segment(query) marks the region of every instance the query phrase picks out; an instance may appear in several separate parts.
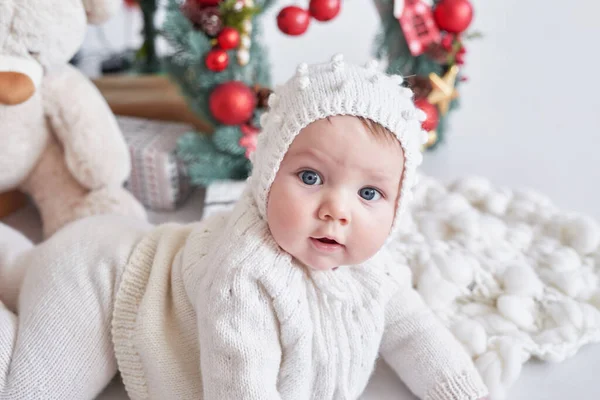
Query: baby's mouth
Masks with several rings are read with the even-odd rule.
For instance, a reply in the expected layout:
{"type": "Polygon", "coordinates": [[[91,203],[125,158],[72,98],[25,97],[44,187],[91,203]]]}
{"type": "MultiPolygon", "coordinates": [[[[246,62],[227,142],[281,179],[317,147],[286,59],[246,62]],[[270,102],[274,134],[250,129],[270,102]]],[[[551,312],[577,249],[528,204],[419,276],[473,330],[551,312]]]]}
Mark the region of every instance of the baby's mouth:
{"type": "Polygon", "coordinates": [[[336,240],[325,237],[321,237],[323,238],[314,238],[320,242],[328,244],[339,244],[336,240]]]}
{"type": "Polygon", "coordinates": [[[326,237],[311,237],[310,239],[313,245],[317,250],[328,253],[338,251],[344,248],[344,245],[332,238],[326,237]]]}

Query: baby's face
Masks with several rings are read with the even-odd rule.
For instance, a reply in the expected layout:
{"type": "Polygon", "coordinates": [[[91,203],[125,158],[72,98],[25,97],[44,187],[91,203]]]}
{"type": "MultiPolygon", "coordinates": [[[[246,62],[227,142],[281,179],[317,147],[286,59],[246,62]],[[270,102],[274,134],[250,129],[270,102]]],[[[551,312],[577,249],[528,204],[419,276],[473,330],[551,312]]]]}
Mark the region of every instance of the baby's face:
{"type": "Polygon", "coordinates": [[[358,264],[372,257],[383,245],[389,233],[394,219],[404,161],[403,153],[399,143],[376,137],[357,118],[349,116],[336,116],[314,122],[302,130],[292,143],[281,164],[270,191],[267,209],[268,226],[278,245],[300,262],[313,269],[324,270],[344,265],[358,264]]]}

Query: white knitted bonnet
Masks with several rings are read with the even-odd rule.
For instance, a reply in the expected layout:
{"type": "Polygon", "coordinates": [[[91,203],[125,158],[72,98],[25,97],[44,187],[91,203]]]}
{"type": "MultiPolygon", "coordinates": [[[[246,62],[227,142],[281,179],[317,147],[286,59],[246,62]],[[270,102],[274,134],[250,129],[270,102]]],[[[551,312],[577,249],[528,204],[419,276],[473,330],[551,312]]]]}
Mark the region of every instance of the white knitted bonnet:
{"type": "Polygon", "coordinates": [[[275,88],[274,93],[268,97],[269,110],[261,116],[262,131],[259,135],[257,147],[252,156],[253,168],[250,180],[254,197],[261,216],[266,220],[268,194],[282,160],[293,140],[304,127],[317,120],[336,115],[348,115],[365,117],[384,126],[396,135],[404,151],[405,161],[395,225],[411,197],[411,190],[415,183],[416,167],[422,163],[421,147],[427,141],[427,133],[421,129],[421,122],[425,117],[424,113],[414,106],[412,90],[402,86],[403,78],[398,75],[389,75],[378,70],[378,64],[374,59],[363,66],[353,65],[345,62],[342,55],[337,54],[329,62],[311,65],[303,63],[298,66],[296,74],[284,84],[275,88]]]}

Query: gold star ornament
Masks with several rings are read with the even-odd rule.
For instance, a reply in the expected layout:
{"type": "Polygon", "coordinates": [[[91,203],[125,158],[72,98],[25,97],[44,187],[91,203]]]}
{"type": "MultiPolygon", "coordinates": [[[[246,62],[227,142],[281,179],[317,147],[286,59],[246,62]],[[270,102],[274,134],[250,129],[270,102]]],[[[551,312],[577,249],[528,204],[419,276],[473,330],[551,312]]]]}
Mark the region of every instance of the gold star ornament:
{"type": "Polygon", "coordinates": [[[441,115],[445,115],[449,110],[451,101],[457,98],[459,95],[455,88],[455,84],[459,70],[458,65],[454,65],[441,77],[434,73],[430,73],[429,77],[433,89],[426,99],[431,103],[438,106],[441,115]]]}

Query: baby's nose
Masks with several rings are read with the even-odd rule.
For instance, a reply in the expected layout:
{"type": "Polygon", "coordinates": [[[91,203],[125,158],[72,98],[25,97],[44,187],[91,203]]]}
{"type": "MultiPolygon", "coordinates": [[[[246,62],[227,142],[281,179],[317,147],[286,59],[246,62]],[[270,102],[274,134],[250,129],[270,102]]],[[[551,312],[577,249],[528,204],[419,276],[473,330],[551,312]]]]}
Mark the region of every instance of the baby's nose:
{"type": "Polygon", "coordinates": [[[340,198],[342,196],[331,196],[324,201],[319,210],[319,215],[320,219],[325,220],[331,220],[339,222],[342,225],[347,225],[350,221],[350,213],[348,207],[344,199],[340,198]]]}
{"type": "Polygon", "coordinates": [[[23,103],[33,96],[35,92],[35,85],[32,79],[28,75],[17,72],[7,71],[9,72],[0,72],[0,104],[5,105],[15,105],[23,103]]]}

